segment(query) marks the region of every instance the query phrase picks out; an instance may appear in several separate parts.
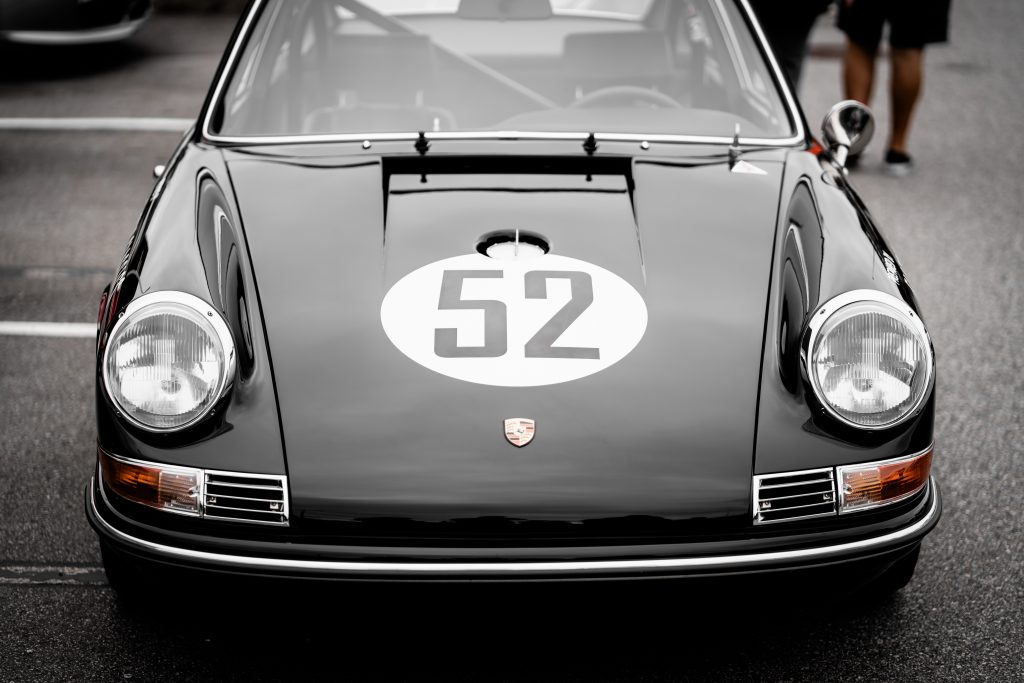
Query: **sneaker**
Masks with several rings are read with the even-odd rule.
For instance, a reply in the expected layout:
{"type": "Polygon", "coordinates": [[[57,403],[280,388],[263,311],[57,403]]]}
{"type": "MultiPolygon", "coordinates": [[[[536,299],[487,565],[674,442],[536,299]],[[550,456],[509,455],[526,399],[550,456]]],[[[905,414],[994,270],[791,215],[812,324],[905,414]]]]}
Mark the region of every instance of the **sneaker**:
{"type": "Polygon", "coordinates": [[[905,177],[911,174],[914,169],[914,164],[912,158],[905,153],[890,149],[886,153],[884,161],[884,168],[886,173],[892,176],[899,177],[905,177]]]}

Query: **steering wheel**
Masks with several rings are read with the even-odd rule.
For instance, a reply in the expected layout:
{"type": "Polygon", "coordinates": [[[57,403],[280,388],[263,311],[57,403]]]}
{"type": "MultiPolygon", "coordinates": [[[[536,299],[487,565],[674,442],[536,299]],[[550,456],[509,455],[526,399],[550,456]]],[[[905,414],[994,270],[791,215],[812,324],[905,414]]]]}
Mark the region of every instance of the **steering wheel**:
{"type": "Polygon", "coordinates": [[[586,94],[571,103],[568,108],[578,108],[622,105],[635,106],[638,102],[664,108],[682,108],[681,104],[673,98],[656,90],[632,85],[619,85],[602,88],[586,94]]]}

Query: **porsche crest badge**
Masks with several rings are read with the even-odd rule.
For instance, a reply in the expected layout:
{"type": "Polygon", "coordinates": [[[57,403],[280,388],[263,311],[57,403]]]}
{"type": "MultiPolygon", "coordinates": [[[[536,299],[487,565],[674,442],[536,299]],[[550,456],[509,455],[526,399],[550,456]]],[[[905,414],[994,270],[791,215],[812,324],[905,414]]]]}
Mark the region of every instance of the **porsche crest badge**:
{"type": "Polygon", "coordinates": [[[505,437],[510,444],[517,447],[523,447],[532,441],[535,433],[535,420],[524,418],[510,418],[504,420],[505,437]]]}

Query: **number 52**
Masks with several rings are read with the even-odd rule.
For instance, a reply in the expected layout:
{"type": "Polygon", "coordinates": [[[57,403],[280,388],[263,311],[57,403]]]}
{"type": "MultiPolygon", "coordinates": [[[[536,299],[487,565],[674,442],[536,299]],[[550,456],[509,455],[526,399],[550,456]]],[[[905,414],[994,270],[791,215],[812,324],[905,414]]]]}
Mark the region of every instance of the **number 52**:
{"type": "MultiPolygon", "coordinates": [[[[508,349],[507,318],[507,307],[504,302],[495,300],[462,300],[462,286],[466,279],[502,279],[505,272],[496,270],[444,270],[437,310],[482,310],[484,314],[484,346],[458,346],[456,328],[435,328],[434,353],[441,358],[497,358],[505,355],[508,349]]],[[[524,279],[526,299],[547,299],[547,281],[551,279],[564,279],[570,281],[571,299],[524,345],[524,356],[530,358],[600,359],[599,348],[554,346],[554,342],[566,331],[593,302],[593,286],[590,274],[582,271],[538,271],[525,272],[524,279]]]]}

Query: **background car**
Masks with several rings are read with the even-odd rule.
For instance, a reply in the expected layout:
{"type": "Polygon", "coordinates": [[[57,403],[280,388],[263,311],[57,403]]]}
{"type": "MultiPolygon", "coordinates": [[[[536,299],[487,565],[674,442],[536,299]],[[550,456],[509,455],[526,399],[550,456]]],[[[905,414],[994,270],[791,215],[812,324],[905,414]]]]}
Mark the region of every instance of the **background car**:
{"type": "Polygon", "coordinates": [[[149,15],[151,8],[151,0],[0,0],[0,40],[16,43],[47,45],[62,45],[104,43],[126,39],[136,31],[149,15]]]}
{"type": "Polygon", "coordinates": [[[251,4],[200,115],[161,177],[100,308],[97,356],[98,470],[87,492],[87,515],[100,537],[110,581],[125,593],[145,583],[155,565],[296,578],[498,580],[676,577],[812,570],[893,591],[911,578],[922,538],[936,525],[942,507],[931,470],[935,370],[931,343],[902,269],[847,179],[842,162],[871,137],[871,113],[853,102],[837,105],[825,123],[825,149],[808,135],[806,123],[744,2],[636,0],[631,12],[558,9],[546,2],[476,2],[390,14],[354,0],[264,1],[251,4]]]}

